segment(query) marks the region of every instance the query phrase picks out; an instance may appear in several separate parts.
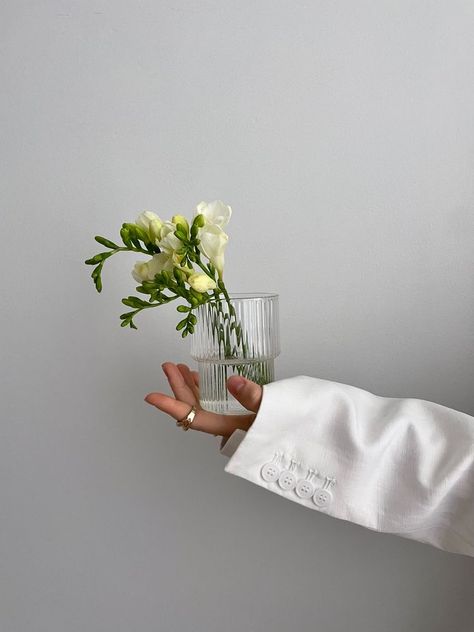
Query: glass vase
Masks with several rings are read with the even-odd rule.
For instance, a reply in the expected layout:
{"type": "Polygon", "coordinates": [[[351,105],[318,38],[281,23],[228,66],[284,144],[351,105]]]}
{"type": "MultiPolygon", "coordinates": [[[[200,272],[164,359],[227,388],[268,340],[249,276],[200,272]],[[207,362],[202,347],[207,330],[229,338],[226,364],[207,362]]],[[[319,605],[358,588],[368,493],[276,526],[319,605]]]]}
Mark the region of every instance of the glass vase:
{"type": "Polygon", "coordinates": [[[241,375],[261,385],[274,381],[274,360],[280,354],[279,311],[278,294],[268,293],[230,293],[228,301],[221,296],[198,307],[195,312],[197,319],[194,332],[191,338],[191,356],[198,363],[199,377],[200,404],[204,409],[221,414],[244,414],[249,412],[227,390],[226,381],[232,375],[241,375]]]}

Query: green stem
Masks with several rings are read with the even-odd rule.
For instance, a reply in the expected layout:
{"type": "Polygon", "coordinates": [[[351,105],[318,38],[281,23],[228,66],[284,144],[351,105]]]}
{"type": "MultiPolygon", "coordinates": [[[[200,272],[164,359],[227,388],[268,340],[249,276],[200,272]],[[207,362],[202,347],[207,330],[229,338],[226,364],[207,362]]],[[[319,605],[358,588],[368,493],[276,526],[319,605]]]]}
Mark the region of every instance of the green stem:
{"type": "Polygon", "coordinates": [[[124,246],[125,247],[118,247],[118,248],[111,251],[112,255],[120,251],[125,251],[142,253],[153,257],[153,253],[141,248],[132,247],[132,248],[124,246]]]}
{"type": "MultiPolygon", "coordinates": [[[[231,346],[231,332],[230,327],[233,319],[235,327],[239,327],[240,336],[237,336],[238,343],[242,349],[243,359],[248,358],[248,347],[245,338],[245,333],[237,319],[235,309],[231,302],[230,297],[226,288],[222,277],[219,274],[218,277],[222,284],[219,288],[214,289],[213,292],[216,302],[217,313],[222,316],[222,322],[224,329],[223,333],[217,326],[217,333],[219,341],[223,343],[226,357],[232,357],[232,355],[237,355],[237,348],[231,346]],[[223,294],[228,307],[230,317],[227,323],[225,318],[220,299],[221,292],[223,294]]],[[[209,268],[201,261],[200,252],[196,250],[197,259],[196,264],[211,278],[215,281],[215,276],[211,274],[209,268]]],[[[244,371],[239,364],[233,365],[239,374],[243,374],[244,371]]],[[[218,318],[215,323],[218,323],[218,318]]]]}
{"type": "Polygon", "coordinates": [[[211,278],[215,281],[215,277],[213,276],[208,268],[205,264],[203,264],[200,258],[200,256],[195,263],[211,278]]]}

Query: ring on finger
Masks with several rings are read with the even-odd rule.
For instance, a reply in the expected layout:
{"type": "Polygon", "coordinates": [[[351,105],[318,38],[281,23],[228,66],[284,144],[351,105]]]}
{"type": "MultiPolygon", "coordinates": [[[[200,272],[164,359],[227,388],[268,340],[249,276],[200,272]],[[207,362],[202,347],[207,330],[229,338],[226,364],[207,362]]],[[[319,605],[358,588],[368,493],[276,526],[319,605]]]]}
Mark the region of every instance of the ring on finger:
{"type": "Polygon", "coordinates": [[[182,419],[176,421],[176,425],[182,427],[183,431],[187,431],[194,420],[194,418],[197,412],[197,410],[194,405],[192,407],[188,414],[182,419]]]}

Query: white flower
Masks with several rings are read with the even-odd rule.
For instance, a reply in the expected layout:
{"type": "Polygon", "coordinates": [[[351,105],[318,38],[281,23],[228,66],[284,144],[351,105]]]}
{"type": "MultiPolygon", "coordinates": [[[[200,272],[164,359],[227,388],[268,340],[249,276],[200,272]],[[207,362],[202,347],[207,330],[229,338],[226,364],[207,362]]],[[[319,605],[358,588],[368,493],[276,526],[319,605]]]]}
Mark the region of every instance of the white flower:
{"type": "Polygon", "coordinates": [[[197,236],[200,241],[199,250],[208,258],[218,271],[219,277],[222,277],[224,262],[224,252],[228,239],[228,235],[222,230],[227,224],[231,218],[232,210],[230,206],[226,205],[219,199],[209,203],[205,202],[200,202],[197,206],[194,212],[194,216],[200,214],[204,216],[205,220],[204,226],[199,229],[197,236]]]}
{"type": "Polygon", "coordinates": [[[163,222],[154,212],[150,211],[143,211],[138,217],[135,223],[146,231],[150,237],[151,241],[154,243],[156,239],[160,239],[160,234],[163,222]]]}
{"type": "Polygon", "coordinates": [[[182,246],[182,242],[173,234],[176,230],[176,223],[169,221],[165,221],[161,229],[160,239],[155,242],[159,246],[162,251],[171,255],[178,249],[182,246]]]}
{"type": "Polygon", "coordinates": [[[217,286],[216,282],[206,274],[202,273],[197,273],[190,276],[189,275],[188,282],[193,289],[199,292],[203,293],[216,288],[217,286]]]}
{"type": "Polygon", "coordinates": [[[218,225],[212,224],[206,224],[198,233],[198,237],[200,240],[198,247],[201,252],[208,258],[215,267],[221,278],[224,266],[224,251],[229,238],[227,234],[218,225]]]}
{"type": "Polygon", "coordinates": [[[231,207],[218,200],[208,203],[204,202],[200,202],[195,209],[194,216],[200,214],[204,215],[207,224],[216,225],[222,228],[227,225],[231,217],[232,211],[231,207]]]}
{"type": "Polygon", "coordinates": [[[132,271],[132,275],[136,282],[140,283],[145,280],[148,280],[148,262],[140,261],[136,262],[132,271]]]}
{"type": "Polygon", "coordinates": [[[164,270],[172,271],[173,267],[173,260],[168,254],[164,253],[154,254],[150,260],[144,262],[140,261],[136,263],[132,271],[133,278],[139,283],[146,280],[153,280],[156,274],[157,274],[164,270]]]}

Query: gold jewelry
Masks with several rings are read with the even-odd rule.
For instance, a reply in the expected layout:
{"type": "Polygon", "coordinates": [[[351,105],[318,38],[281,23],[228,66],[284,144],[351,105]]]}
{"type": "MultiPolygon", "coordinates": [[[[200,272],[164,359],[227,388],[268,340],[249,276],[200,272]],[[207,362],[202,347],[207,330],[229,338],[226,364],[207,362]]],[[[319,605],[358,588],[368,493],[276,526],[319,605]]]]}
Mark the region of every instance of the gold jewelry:
{"type": "Polygon", "coordinates": [[[183,430],[187,431],[192,423],[197,412],[197,410],[193,405],[187,416],[180,420],[176,420],[176,425],[182,427],[183,430]]]}

